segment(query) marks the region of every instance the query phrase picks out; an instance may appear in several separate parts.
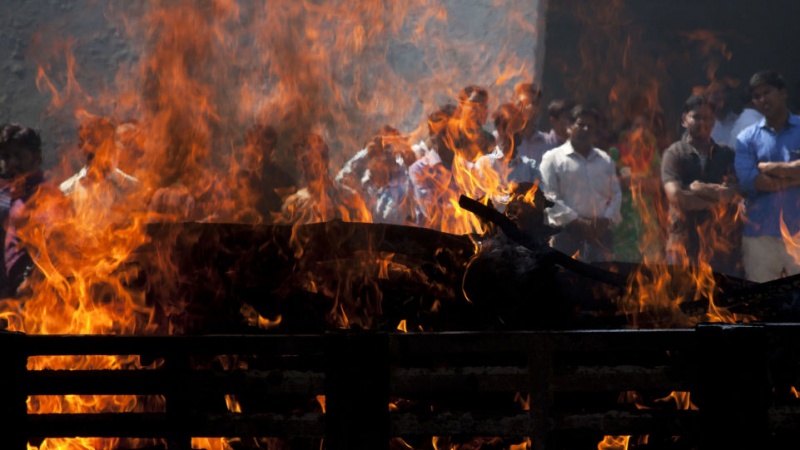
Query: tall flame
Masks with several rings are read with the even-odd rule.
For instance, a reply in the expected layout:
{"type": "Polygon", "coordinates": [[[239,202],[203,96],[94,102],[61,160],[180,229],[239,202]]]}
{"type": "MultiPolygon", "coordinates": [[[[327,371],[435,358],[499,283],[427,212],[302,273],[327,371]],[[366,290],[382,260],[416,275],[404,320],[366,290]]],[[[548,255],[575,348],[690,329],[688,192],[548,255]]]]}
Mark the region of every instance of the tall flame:
{"type": "MultiPolygon", "coordinates": [[[[146,230],[149,223],[189,221],[271,223],[275,218],[252,207],[261,194],[241,178],[243,172],[259,166],[265,156],[245,142],[246,130],[269,123],[277,132],[275,162],[294,174],[313,166],[319,168],[294,195],[312,195],[314,201],[294,203],[303,211],[286,209],[292,224],[332,220],[371,221],[371,213],[354,199],[345,212],[342,193],[332,194],[327,176],[363,145],[365,133],[387,123],[410,131],[404,138],[410,143],[422,140],[426,116],[466,84],[485,85],[496,98],[505,95],[514,82],[532,79],[532,64],[514,53],[537,29],[511,13],[499,20],[491,32],[508,45],[490,52],[482,50],[484,30],[469,30],[469,18],[444,2],[424,0],[401,2],[323,2],[208,0],[159,0],[142,7],[109,6],[108,13],[140,56],[121,68],[112,85],[82,86],[79,80],[92,78],[77,62],[74,51],[82,44],[69,37],[41,57],[36,86],[52,100],[48,112],[54,117],[67,117],[82,133],[63,147],[61,164],[49,172],[53,183],[42,187],[26,204],[14,225],[36,264],[36,269],[20,288],[18,298],[3,301],[0,311],[9,329],[34,334],[179,334],[185,327],[180,321],[188,301],[179,288],[182,276],[168,248],[156,248],[150,263],[158,269],[141,286],[141,266],[131,255],[152,241],[146,230]],[[155,311],[146,292],[166,301],[155,311]],[[297,143],[313,150],[303,161],[297,143]],[[330,162],[321,158],[322,147],[330,149],[330,162]]],[[[371,317],[380,313],[381,294],[375,280],[387,278],[398,266],[392,263],[392,255],[373,253],[356,262],[335,262],[328,272],[342,283],[334,284],[309,273],[307,288],[338,300],[331,319],[341,326],[371,327],[371,317]]],[[[162,398],[69,396],[62,398],[38,397],[29,399],[29,412],[128,411],[164,407],[162,398]]],[[[30,361],[31,369],[142,368],[138,358],[126,356],[79,356],[67,358],[37,358],[30,361]]],[[[441,216],[441,231],[465,234],[482,227],[472,215],[460,209],[454,195],[441,216]]],[[[47,439],[39,449],[110,449],[120,444],[116,439],[47,439]]],[[[279,325],[282,316],[264,317],[250,307],[241,308],[242,320],[264,329],[279,325]]],[[[228,440],[196,438],[192,445],[221,450],[231,448],[228,440]]],[[[493,7],[508,11],[519,10],[523,1],[498,0],[493,7]]],[[[297,256],[302,254],[302,236],[296,236],[297,256]]],[[[235,399],[229,399],[230,410],[238,409],[235,399]]]]}

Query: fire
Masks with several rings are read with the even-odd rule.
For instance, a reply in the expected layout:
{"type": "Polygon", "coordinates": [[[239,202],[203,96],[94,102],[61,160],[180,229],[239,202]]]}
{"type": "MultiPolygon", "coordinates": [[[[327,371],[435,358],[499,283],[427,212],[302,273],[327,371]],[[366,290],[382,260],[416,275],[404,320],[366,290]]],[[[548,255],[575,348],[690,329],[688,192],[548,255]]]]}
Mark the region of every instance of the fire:
{"type": "MultiPolygon", "coordinates": [[[[84,176],[61,188],[45,185],[27,204],[17,229],[37,268],[19,289],[19,297],[2,301],[0,314],[11,330],[34,334],[180,334],[190,327],[184,322],[188,300],[179,285],[185,280],[168,248],[156,248],[148,263],[157,269],[142,286],[137,250],[152,243],[146,228],[155,222],[205,222],[292,225],[292,255],[300,261],[291,281],[308,293],[332,300],[328,318],[333,327],[373,329],[382,312],[382,281],[423,279],[392,254],[370,249],[340,260],[304,261],[311,244],[301,225],[325,222],[379,222],[375,204],[335,184],[333,175],[352,154],[372,144],[403,158],[413,145],[430,137],[458,153],[447,173],[428,171],[422,176],[438,202],[429,211],[411,213],[408,223],[458,235],[484,234],[487,226],[457,204],[463,193],[522,219],[526,208],[536,208],[539,187],[504,182],[504,174],[479,168],[484,109],[498,105],[516,81],[533,79],[533,66],[508,50],[532,40],[537,28],[511,13],[500,24],[504,43],[487,71],[482,39],[451,35],[451,12],[442,1],[414,0],[403,2],[264,2],[166,0],[153,2],[140,16],[120,18],[141,55],[137,66],[122,67],[112,87],[81,86],[81,70],[72,51],[80,44],[70,39],[53,47],[59,52],[43,59],[36,76],[37,87],[51,99],[49,113],[67,115],[81,129],[80,142],[64,145],[61,164],[50,173],[58,182],[85,168],[84,176]],[[283,202],[280,210],[259,210],[261,169],[270,160],[303,179],[295,186],[279,186],[272,192],[283,202]],[[486,104],[463,100],[447,115],[441,98],[455,99],[464,86],[482,86],[490,96],[486,104]],[[365,136],[388,123],[410,132],[398,135],[365,136]],[[267,153],[262,139],[249,140],[248,129],[271,136],[267,153]],[[386,63],[387,55],[409,53],[401,64],[386,63]],[[148,292],[164,302],[155,309],[148,292]]],[[[623,3],[617,0],[606,6],[590,6],[580,20],[602,25],[605,34],[581,36],[582,72],[568,81],[580,99],[592,98],[589,87],[599,89],[610,104],[611,125],[635,123],[624,143],[631,148],[621,161],[631,171],[630,192],[645,228],[638,246],[646,264],[630,275],[630,285],[619,303],[633,326],[690,326],[700,319],[687,318],[678,307],[683,301],[706,298],[712,305],[706,320],[736,321],[741,319],[713,306],[717,288],[710,260],[730,245],[721,238],[732,232],[710,226],[699,234],[713,237],[702,250],[699,263],[666,267],[662,255],[664,205],[654,201],[646,172],[661,143],[654,142],[653,131],[663,124],[659,78],[666,73],[664,62],[639,57],[638,34],[620,37],[623,3]]],[[[131,411],[163,408],[163,400],[125,396],[32,397],[28,403],[30,413],[131,411]]],[[[146,369],[136,356],[117,355],[30,359],[31,369],[146,369]]],[[[120,445],[115,439],[46,440],[38,449],[110,449],[120,445]]],[[[247,304],[239,310],[244,323],[267,331],[284,323],[282,314],[264,316],[247,304]]],[[[686,38],[729,60],[732,55],[716,35],[697,33],[686,38]]],[[[195,438],[194,447],[228,450],[232,440],[195,438]]],[[[630,437],[607,437],[597,448],[627,448],[630,437]]],[[[497,0],[495,8],[517,9],[523,2],[497,0]]],[[[236,398],[225,398],[231,411],[241,410],[236,398]]],[[[796,251],[800,237],[784,234],[796,251]]],[[[692,407],[687,396],[674,395],[684,407],[692,407]]],[[[405,333],[410,322],[403,318],[396,328],[405,333]]],[[[442,303],[434,298],[429,310],[436,313],[442,303]]],[[[719,210],[716,219],[740,212],[719,210]]],[[[517,399],[526,411],[531,405],[521,395],[517,399]]],[[[709,64],[708,75],[711,81],[718,65],[709,64]]],[[[398,202],[412,202],[410,189],[398,202]]],[[[381,167],[370,166],[372,176],[378,177],[381,167]]],[[[324,413],[325,396],[316,396],[324,413]]],[[[434,437],[433,448],[445,448],[434,437]]],[[[512,124],[511,135],[523,124],[512,124]]]]}
{"type": "MultiPolygon", "coordinates": [[[[86,176],[62,189],[42,189],[29,203],[18,233],[36,262],[36,270],[21,289],[22,299],[4,301],[1,314],[11,330],[35,334],[179,334],[186,325],[180,322],[188,302],[178,287],[182,276],[168,249],[157,249],[148,263],[158,269],[145,286],[138,285],[141,267],[132,256],[136,250],[151,243],[146,230],[149,223],[190,221],[304,224],[331,220],[372,221],[372,212],[359,199],[334,191],[329,179],[331,168],[341,166],[347,153],[359,148],[364,131],[386,123],[417,124],[437,105],[437,95],[453,95],[460,87],[477,82],[500,93],[514,82],[531,77],[530,66],[505,49],[490,70],[474,79],[480,71],[459,72],[453,60],[477,67],[482,58],[477,39],[454,40],[447,31],[448,7],[436,1],[325,3],[211,1],[202,4],[183,0],[155,2],[135,15],[119,18],[141,55],[137,66],[122,67],[113,86],[96,93],[95,86],[81,86],[82,72],[72,51],[80,44],[70,39],[41,61],[36,84],[51,100],[50,112],[70,116],[86,133],[80,145],[64,149],[62,165],[51,173],[54,179],[65,179],[82,167],[86,176]],[[297,171],[306,171],[306,182],[296,190],[277,193],[295,197],[278,216],[251,207],[260,194],[252,183],[242,182],[242,173],[258,169],[266,157],[250,142],[242,144],[246,129],[253,123],[273,125],[277,131],[275,160],[297,171]],[[423,66],[411,71],[386,64],[383,55],[398,48],[394,41],[412,47],[423,66]],[[154,292],[164,302],[156,312],[145,293],[154,292]]],[[[336,299],[330,320],[342,327],[372,327],[371,318],[379,316],[382,292],[374,280],[385,280],[405,268],[390,255],[374,253],[328,266],[323,280],[312,266],[301,268],[308,291],[336,299]]],[[[137,398],[68,397],[63,399],[31,398],[30,412],[130,411],[149,406],[137,398]]],[[[35,369],[141,368],[137,358],[125,356],[38,358],[29,363],[35,369]]],[[[433,212],[439,230],[460,234],[483,230],[473,215],[461,210],[452,191],[442,211],[433,212]]],[[[114,448],[117,440],[46,440],[40,448],[114,448]]],[[[265,330],[281,324],[281,315],[266,317],[246,306],[240,311],[244,321],[265,330]]],[[[228,441],[197,438],[192,445],[216,449],[231,448],[228,441]]],[[[523,42],[536,29],[525,23],[524,33],[508,30],[508,43],[523,42]]],[[[467,164],[458,164],[453,175],[460,183],[474,184],[467,164]]],[[[447,124],[451,130],[466,130],[463,116],[447,124]]],[[[303,255],[304,237],[295,235],[295,256],[303,255]]],[[[408,136],[409,145],[421,133],[417,129],[408,136]]],[[[228,409],[237,410],[238,404],[231,397],[228,409]]]]}
{"type": "Polygon", "coordinates": [[[606,436],[603,441],[598,444],[597,449],[600,450],[627,450],[630,440],[630,436],[606,436]]]}
{"type": "Polygon", "coordinates": [[[783,219],[783,215],[781,212],[780,219],[780,227],[781,235],[788,253],[792,257],[794,261],[800,263],[800,233],[793,235],[790,233],[783,219]]]}

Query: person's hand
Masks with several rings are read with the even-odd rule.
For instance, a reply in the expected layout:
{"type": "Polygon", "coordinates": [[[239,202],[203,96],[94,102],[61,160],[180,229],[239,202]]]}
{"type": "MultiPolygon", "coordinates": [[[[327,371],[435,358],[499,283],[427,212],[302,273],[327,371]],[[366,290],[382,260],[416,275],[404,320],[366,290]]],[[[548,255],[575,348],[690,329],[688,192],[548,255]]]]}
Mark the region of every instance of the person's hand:
{"type": "Polygon", "coordinates": [[[690,191],[695,192],[702,191],[705,185],[704,183],[696,180],[697,181],[694,181],[690,184],[689,189],[690,191]]]}
{"type": "Polygon", "coordinates": [[[772,167],[772,163],[770,162],[759,162],[757,166],[758,170],[763,173],[764,172],[768,170],[772,167]]]}
{"type": "Polygon", "coordinates": [[[610,221],[605,218],[594,218],[592,219],[580,217],[567,225],[570,231],[582,238],[587,239],[592,239],[601,235],[607,231],[610,225],[610,221]]]}
{"type": "Polygon", "coordinates": [[[593,237],[598,237],[605,233],[609,229],[610,225],[610,220],[606,218],[602,217],[598,217],[593,220],[593,225],[592,229],[593,233],[593,237]]]}
{"type": "Polygon", "coordinates": [[[758,170],[762,173],[773,176],[780,176],[779,169],[782,167],[783,163],[775,162],[760,162],[758,165],[758,170]]]}
{"type": "Polygon", "coordinates": [[[578,218],[568,224],[567,224],[566,228],[572,233],[582,238],[590,238],[593,234],[593,224],[591,220],[582,217],[578,217],[578,218]]]}

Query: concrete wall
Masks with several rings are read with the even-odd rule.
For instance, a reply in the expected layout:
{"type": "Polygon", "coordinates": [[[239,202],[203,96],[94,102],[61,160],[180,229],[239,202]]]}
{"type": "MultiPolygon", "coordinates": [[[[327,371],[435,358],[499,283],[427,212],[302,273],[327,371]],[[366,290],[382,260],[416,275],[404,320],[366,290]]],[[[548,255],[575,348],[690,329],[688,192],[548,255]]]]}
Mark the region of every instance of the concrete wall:
{"type": "MultiPolygon", "coordinates": [[[[93,114],[107,113],[115,91],[130,94],[130,86],[120,87],[119,78],[140,76],[140,64],[151,43],[141,39],[141,18],[156,5],[181,4],[183,0],[146,1],[140,0],[2,0],[0,7],[0,122],[20,122],[41,130],[45,145],[45,166],[53,166],[59,159],[59,152],[75,143],[76,110],[83,108],[93,114]],[[37,87],[37,70],[41,65],[53,89],[40,80],[37,87]],[[74,55],[74,80],[69,80],[67,55],[74,55]]],[[[494,104],[509,93],[512,83],[539,75],[542,56],[544,0],[444,0],[437,7],[443,8],[441,17],[420,22],[429,11],[424,5],[438,5],[435,1],[423,2],[397,32],[379,34],[386,42],[366,41],[362,55],[337,68],[343,85],[349,89],[358,83],[361,95],[373,87],[370,77],[353,80],[352,69],[358,64],[378,64],[390,67],[406,92],[389,93],[388,97],[408,96],[405,104],[381,109],[376,106],[374,114],[348,97],[343,108],[349,120],[363,121],[362,127],[365,131],[387,121],[407,129],[416,125],[435,105],[450,100],[460,87],[473,83],[489,86],[494,96],[494,104]],[[425,40],[411,35],[422,22],[425,40]],[[437,45],[426,48],[426,41],[437,45]]],[[[200,0],[190,3],[206,8],[235,3],[240,9],[236,25],[229,28],[270,35],[268,21],[257,16],[264,11],[258,1],[225,1],[200,0]]],[[[312,15],[291,16],[292,0],[284,2],[266,2],[266,14],[284,12],[290,15],[287,27],[312,21],[312,15]]],[[[239,73],[254,73],[249,64],[266,64],[240,48],[234,52],[242,59],[219,61],[222,65],[235,66],[239,73]]],[[[222,97],[230,98],[241,85],[229,79],[218,83],[222,97]]],[[[338,39],[352,31],[328,16],[327,24],[336,31],[329,39],[338,39]]],[[[357,135],[358,125],[343,128],[338,131],[357,135]]],[[[337,104],[324,104],[331,99],[320,99],[320,108],[341,107],[337,104]]],[[[256,41],[240,38],[238,46],[252,46],[256,41]]],[[[387,1],[379,4],[388,9],[400,4],[387,1]]],[[[345,3],[359,9],[368,2],[345,3]]],[[[342,145],[341,152],[351,151],[349,143],[342,145]]],[[[366,23],[367,37],[375,24],[366,23]]],[[[363,140],[368,132],[364,131],[354,140],[363,140]]],[[[278,32],[272,45],[280,45],[278,32]]],[[[309,50],[298,44],[298,53],[309,50]]]]}
{"type": "MultiPolygon", "coordinates": [[[[66,62],[64,56],[70,47],[77,61],[79,82],[91,92],[97,92],[112,82],[120,64],[135,62],[138,58],[124,38],[120,23],[106,16],[112,9],[95,1],[65,0],[3,0],[0,4],[0,123],[18,122],[39,129],[42,133],[45,149],[45,163],[49,165],[56,161],[55,148],[73,139],[74,123],[73,112],[51,108],[52,95],[37,88],[37,75],[40,65],[49,69],[60,86],[65,84],[66,62]]],[[[116,8],[123,6],[133,14],[141,10],[143,3],[138,0],[127,2],[114,2],[116,8]]]]}

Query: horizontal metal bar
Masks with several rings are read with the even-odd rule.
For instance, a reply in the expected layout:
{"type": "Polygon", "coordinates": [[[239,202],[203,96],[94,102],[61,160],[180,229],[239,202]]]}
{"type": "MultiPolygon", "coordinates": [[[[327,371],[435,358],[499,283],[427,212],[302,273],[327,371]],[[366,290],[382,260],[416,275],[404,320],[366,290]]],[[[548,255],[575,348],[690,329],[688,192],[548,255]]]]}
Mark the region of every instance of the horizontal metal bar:
{"type": "MultiPolygon", "coordinates": [[[[195,415],[182,419],[179,426],[167,420],[167,415],[160,413],[106,413],[102,414],[55,414],[29,415],[30,439],[53,437],[120,437],[161,438],[178,431],[196,437],[322,437],[324,432],[324,415],[316,413],[289,415],[261,413],[255,414],[241,414],[235,413],[195,415]]],[[[487,412],[443,412],[430,414],[390,413],[390,436],[480,436],[525,437],[533,434],[529,413],[508,414],[487,412]]],[[[676,435],[694,434],[701,430],[699,411],[685,410],[672,411],[650,410],[627,411],[612,410],[599,413],[563,414],[554,418],[552,431],[589,430],[618,435],[661,433],[676,435]]],[[[795,410],[791,416],[777,410],[772,412],[792,421],[798,417],[795,410]]]]}
{"type": "Polygon", "coordinates": [[[800,431],[800,405],[796,406],[787,406],[773,407],[768,409],[768,413],[770,428],[770,432],[776,432],[791,431],[796,432],[800,431]]]}
{"type": "MultiPolygon", "coordinates": [[[[514,352],[523,352],[531,348],[534,341],[543,339],[551,343],[554,351],[611,351],[620,352],[642,350],[656,351],[660,349],[690,349],[694,343],[694,329],[644,330],[625,329],[621,330],[531,331],[509,332],[448,332],[426,333],[398,333],[389,335],[390,350],[394,356],[417,356],[451,354],[514,352]]],[[[265,355],[298,354],[308,355],[322,352],[324,335],[225,335],[177,336],[43,335],[24,335],[22,344],[26,355],[157,355],[169,353],[178,353],[190,355],[218,355],[261,354],[265,355]]],[[[789,332],[786,327],[775,328],[783,334],[789,332]]],[[[0,332],[0,342],[7,335],[12,333],[0,332]]]]}
{"type": "Polygon", "coordinates": [[[498,367],[469,367],[424,369],[426,368],[394,368],[390,370],[390,391],[393,396],[440,394],[464,392],[471,393],[513,392],[529,390],[529,377],[527,368],[500,366],[498,367]]]}
{"type": "MultiPolygon", "coordinates": [[[[324,335],[214,335],[192,336],[123,336],[101,335],[25,335],[21,343],[22,347],[21,351],[28,356],[49,355],[144,355],[157,357],[169,354],[196,355],[303,355],[322,354],[324,335]]],[[[0,342],[2,342],[2,333],[0,333],[0,342]]]]}
{"type": "Polygon", "coordinates": [[[658,410],[648,409],[635,411],[619,410],[612,410],[595,413],[571,414],[560,414],[555,416],[553,422],[553,431],[592,430],[611,435],[640,435],[657,433],[676,436],[699,433],[702,429],[700,412],[696,410],[658,410]]]}
{"type": "Polygon", "coordinates": [[[394,413],[390,415],[390,432],[392,436],[410,437],[415,436],[501,436],[507,438],[526,437],[532,434],[532,426],[529,414],[523,412],[509,415],[468,412],[444,412],[421,416],[416,414],[400,413],[394,413]]]}
{"type": "MultiPolygon", "coordinates": [[[[27,372],[25,389],[28,395],[164,395],[171,391],[170,384],[173,380],[167,371],[157,370],[97,370],[75,371],[59,370],[31,371],[27,372]]],[[[320,372],[289,370],[237,370],[224,372],[205,370],[192,370],[185,373],[181,382],[188,389],[203,395],[247,394],[252,395],[307,395],[311,397],[323,393],[324,374],[320,372]]]]}
{"type": "Polygon", "coordinates": [[[218,414],[192,415],[181,418],[179,424],[169,420],[165,413],[103,413],[101,414],[37,414],[28,416],[29,439],[38,439],[52,437],[106,437],[161,438],[179,433],[197,437],[322,437],[324,433],[324,415],[317,413],[309,413],[294,415],[271,414],[267,413],[249,414],[230,413],[218,414]]]}
{"type": "Polygon", "coordinates": [[[395,357],[412,357],[437,356],[444,359],[448,355],[471,354],[486,354],[526,352],[534,348],[534,342],[541,340],[548,342],[553,350],[565,352],[572,351],[592,352],[611,351],[617,352],[634,351],[651,351],[685,349],[692,349],[695,343],[693,329],[672,329],[668,330],[605,330],[505,332],[453,332],[431,333],[406,333],[390,335],[390,350],[395,357]]]}
{"type": "MultiPolygon", "coordinates": [[[[390,371],[389,388],[392,396],[405,396],[458,393],[478,393],[523,392],[530,389],[527,368],[498,366],[425,369],[421,368],[395,368],[390,371]]],[[[172,380],[169,374],[161,370],[90,370],[84,371],[27,371],[25,391],[27,395],[164,395],[170,392],[169,384],[172,380]]],[[[285,370],[248,370],[223,372],[203,370],[195,370],[185,373],[181,383],[190,390],[204,395],[306,395],[311,397],[324,393],[324,372],[285,370]]],[[[553,389],[558,392],[618,391],[635,390],[668,390],[689,391],[691,386],[687,379],[676,379],[672,374],[674,367],[662,366],[651,368],[636,366],[591,366],[562,369],[556,374],[553,389]]]]}
{"type": "Polygon", "coordinates": [[[553,390],[563,392],[620,391],[656,390],[687,391],[692,388],[692,380],[675,376],[676,369],[672,366],[642,367],[642,366],[623,365],[621,366],[588,366],[574,367],[558,370],[554,377],[553,390]]]}

